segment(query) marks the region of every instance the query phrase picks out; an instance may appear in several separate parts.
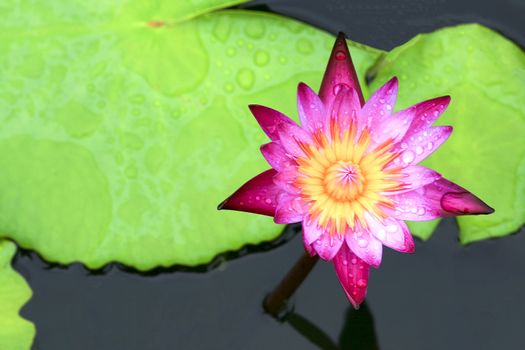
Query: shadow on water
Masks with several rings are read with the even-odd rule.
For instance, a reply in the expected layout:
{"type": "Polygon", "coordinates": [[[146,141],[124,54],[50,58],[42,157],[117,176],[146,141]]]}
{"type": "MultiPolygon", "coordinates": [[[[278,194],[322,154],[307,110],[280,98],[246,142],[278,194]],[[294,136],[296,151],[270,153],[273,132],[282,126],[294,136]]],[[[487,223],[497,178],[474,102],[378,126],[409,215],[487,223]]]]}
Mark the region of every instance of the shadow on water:
{"type": "Polygon", "coordinates": [[[339,350],[340,348],[334,342],[329,335],[328,335],[321,329],[312,322],[307,319],[299,314],[294,312],[287,316],[286,321],[299,333],[309,341],[314,344],[320,349],[325,350],[339,350]]]}
{"type": "Polygon", "coordinates": [[[343,327],[339,336],[339,341],[337,345],[332,338],[316,325],[305,317],[295,312],[287,316],[286,321],[299,333],[320,349],[325,350],[380,350],[377,342],[373,317],[369,308],[365,302],[361,305],[360,309],[356,310],[351,307],[347,310],[343,327]]]}
{"type": "Polygon", "coordinates": [[[346,314],[345,321],[339,338],[340,350],[379,350],[378,342],[377,342],[373,316],[366,302],[361,305],[359,310],[349,308],[346,314]]]}

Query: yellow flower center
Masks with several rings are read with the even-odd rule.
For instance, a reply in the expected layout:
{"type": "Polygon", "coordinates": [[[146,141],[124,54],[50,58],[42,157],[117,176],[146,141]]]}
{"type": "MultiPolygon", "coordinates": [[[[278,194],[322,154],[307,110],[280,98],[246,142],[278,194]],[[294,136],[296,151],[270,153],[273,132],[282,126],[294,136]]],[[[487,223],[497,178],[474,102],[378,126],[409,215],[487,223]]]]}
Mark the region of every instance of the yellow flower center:
{"type": "Polygon", "coordinates": [[[328,167],[325,171],[325,175],[323,181],[327,194],[333,198],[340,201],[347,200],[351,200],[357,198],[362,193],[363,189],[364,178],[360,170],[359,165],[347,160],[338,160],[337,162],[328,167]]]}
{"type": "Polygon", "coordinates": [[[355,228],[357,224],[363,227],[367,227],[364,215],[366,211],[377,218],[385,218],[383,208],[394,208],[391,200],[386,194],[403,188],[400,179],[402,175],[399,167],[385,168],[400,154],[392,152],[393,142],[389,140],[375,147],[371,147],[371,138],[368,129],[364,129],[358,137],[355,127],[351,126],[346,130],[341,130],[333,120],[330,126],[330,137],[320,131],[313,136],[314,144],[300,144],[306,156],[296,159],[299,165],[296,185],[301,191],[302,198],[310,207],[310,216],[318,221],[319,225],[325,228],[333,234],[344,234],[348,228],[355,228]]]}

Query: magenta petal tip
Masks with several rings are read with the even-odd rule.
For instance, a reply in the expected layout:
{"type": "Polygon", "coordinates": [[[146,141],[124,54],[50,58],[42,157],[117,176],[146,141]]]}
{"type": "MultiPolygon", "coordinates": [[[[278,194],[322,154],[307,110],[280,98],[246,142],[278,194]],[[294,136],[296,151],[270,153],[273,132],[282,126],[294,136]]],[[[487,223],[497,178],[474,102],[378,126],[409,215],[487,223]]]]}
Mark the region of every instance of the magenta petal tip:
{"type": "Polygon", "coordinates": [[[268,107],[262,106],[263,105],[250,104],[249,108],[251,112],[263,130],[272,141],[277,141],[279,138],[277,130],[281,124],[296,124],[292,120],[280,112],[268,107]]]}
{"type": "Polygon", "coordinates": [[[444,210],[448,212],[452,213],[456,215],[471,215],[490,214],[494,212],[495,210],[480,199],[474,195],[469,192],[450,192],[443,195],[441,199],[441,205],[444,210]]]}
{"type": "Polygon", "coordinates": [[[336,92],[340,90],[340,87],[354,88],[357,93],[362,106],[364,103],[364,98],[359,83],[357,75],[346,41],[344,33],[340,32],[337,37],[331,53],[318,95],[326,106],[330,106],[335,98],[336,92]]]}
{"type": "Polygon", "coordinates": [[[253,178],[240,187],[240,188],[218,205],[217,210],[231,210],[247,212],[270,216],[274,216],[277,203],[277,197],[281,190],[274,184],[273,179],[274,176],[277,172],[273,169],[269,169],[253,178]]]}

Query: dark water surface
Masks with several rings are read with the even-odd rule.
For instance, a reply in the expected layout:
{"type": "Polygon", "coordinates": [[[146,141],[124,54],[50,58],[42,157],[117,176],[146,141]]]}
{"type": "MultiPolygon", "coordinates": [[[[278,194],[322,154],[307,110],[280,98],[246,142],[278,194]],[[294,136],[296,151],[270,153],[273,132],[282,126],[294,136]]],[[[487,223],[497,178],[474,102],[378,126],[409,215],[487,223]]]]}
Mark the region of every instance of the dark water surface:
{"type": "MultiPolygon", "coordinates": [[[[147,275],[132,273],[113,265],[95,274],[76,264],[67,268],[51,267],[32,253],[18,254],[14,267],[26,277],[34,292],[34,297],[22,311],[23,316],[36,323],[37,333],[34,349],[48,350],[223,349],[346,349],[358,350],[485,349],[525,349],[525,231],[502,239],[483,241],[462,248],[457,241],[457,229],[453,220],[445,220],[428,243],[417,242],[416,254],[405,255],[386,249],[381,269],[372,271],[367,302],[359,311],[351,310],[330,263],[319,263],[294,298],[295,311],[286,323],[280,323],[265,315],[260,306],[263,298],[302,253],[301,239],[290,230],[274,249],[251,249],[252,253],[240,258],[219,263],[209,272],[156,271],[147,275]]],[[[260,0],[248,5],[260,9],[269,10],[302,20],[332,32],[343,30],[354,40],[376,47],[389,49],[402,43],[418,33],[453,24],[477,21],[500,31],[525,48],[525,0],[478,1],[428,0],[421,1],[393,0],[260,0]]]]}

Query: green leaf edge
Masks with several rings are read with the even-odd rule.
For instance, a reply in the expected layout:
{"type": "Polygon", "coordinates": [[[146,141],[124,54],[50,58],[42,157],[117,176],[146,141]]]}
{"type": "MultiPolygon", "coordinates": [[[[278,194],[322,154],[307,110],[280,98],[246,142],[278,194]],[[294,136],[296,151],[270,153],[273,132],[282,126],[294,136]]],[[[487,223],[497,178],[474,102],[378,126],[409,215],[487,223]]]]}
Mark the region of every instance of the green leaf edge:
{"type": "Polygon", "coordinates": [[[0,281],[7,281],[7,284],[0,284],[0,298],[4,295],[5,289],[10,287],[16,290],[16,295],[6,295],[10,299],[5,300],[1,300],[0,309],[0,326],[0,348],[7,350],[21,350],[30,349],[36,332],[34,324],[20,316],[19,313],[15,314],[11,314],[13,308],[17,308],[18,310],[30,300],[32,296],[32,291],[23,277],[12,268],[11,263],[16,251],[16,244],[7,240],[0,240],[0,281]],[[7,337],[12,337],[17,336],[16,343],[12,343],[13,339],[7,337]],[[13,327],[10,332],[3,333],[5,329],[13,327]],[[5,323],[1,319],[6,317],[5,323]],[[5,307],[8,309],[6,313],[5,307]]]}

